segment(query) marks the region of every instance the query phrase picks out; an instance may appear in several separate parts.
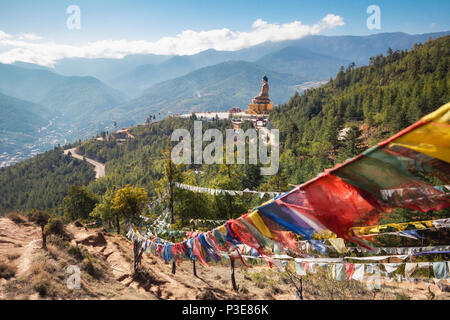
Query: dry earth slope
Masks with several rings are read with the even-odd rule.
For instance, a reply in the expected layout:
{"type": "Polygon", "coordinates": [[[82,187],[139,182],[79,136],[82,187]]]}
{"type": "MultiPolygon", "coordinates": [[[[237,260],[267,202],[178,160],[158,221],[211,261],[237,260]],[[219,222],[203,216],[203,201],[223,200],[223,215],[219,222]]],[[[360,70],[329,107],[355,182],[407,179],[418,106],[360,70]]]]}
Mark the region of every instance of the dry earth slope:
{"type": "MultiPolygon", "coordinates": [[[[177,266],[175,275],[171,274],[172,266],[158,257],[144,254],[139,275],[133,274],[133,255],[132,244],[125,237],[110,234],[101,229],[89,229],[72,223],[66,226],[67,239],[49,236],[47,250],[42,249],[41,229],[26,220],[16,223],[7,218],[0,218],[0,299],[188,299],[293,299],[297,291],[286,274],[270,268],[265,264],[258,264],[247,267],[240,265],[236,272],[236,280],[239,286],[239,292],[234,292],[231,287],[229,264],[225,261],[207,268],[197,264],[197,278],[193,275],[191,262],[186,261],[177,266]],[[81,288],[72,290],[67,287],[67,268],[72,265],[78,266],[81,271],[81,288]],[[12,277],[2,278],[1,265],[15,271],[12,277]]],[[[363,285],[355,281],[336,282],[319,274],[304,277],[304,299],[450,299],[450,294],[441,290],[441,286],[433,285],[427,286],[423,283],[383,284],[382,291],[370,291],[363,285]]]]}

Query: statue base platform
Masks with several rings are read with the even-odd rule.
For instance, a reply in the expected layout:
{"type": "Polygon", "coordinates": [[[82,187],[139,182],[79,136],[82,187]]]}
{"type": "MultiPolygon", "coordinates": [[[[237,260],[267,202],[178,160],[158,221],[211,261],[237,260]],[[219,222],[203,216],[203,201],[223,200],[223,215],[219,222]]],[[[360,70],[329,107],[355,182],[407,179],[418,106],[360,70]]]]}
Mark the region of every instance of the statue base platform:
{"type": "Polygon", "coordinates": [[[249,110],[246,111],[247,114],[269,114],[272,109],[273,105],[274,104],[270,103],[268,104],[248,104],[249,110]]]}

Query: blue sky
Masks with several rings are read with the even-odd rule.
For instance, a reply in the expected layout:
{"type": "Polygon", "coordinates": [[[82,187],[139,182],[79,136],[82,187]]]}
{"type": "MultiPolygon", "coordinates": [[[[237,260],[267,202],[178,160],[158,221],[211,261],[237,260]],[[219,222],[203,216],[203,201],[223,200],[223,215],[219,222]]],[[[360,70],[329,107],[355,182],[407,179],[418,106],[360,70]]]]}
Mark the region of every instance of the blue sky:
{"type": "MultiPolygon", "coordinates": [[[[251,25],[258,19],[274,25],[288,24],[297,21],[312,28],[306,34],[325,17],[330,14],[340,17],[344,22],[321,28],[317,34],[330,35],[365,35],[382,32],[391,32],[424,33],[450,30],[448,15],[450,11],[450,1],[436,0],[421,1],[349,0],[334,1],[328,0],[220,0],[170,0],[148,1],[130,0],[126,1],[112,0],[58,0],[16,0],[0,2],[0,31],[9,35],[9,40],[18,38],[20,34],[33,34],[41,37],[41,42],[78,46],[97,41],[108,40],[146,41],[155,42],[164,37],[175,37],[186,30],[193,30],[197,32],[226,29],[235,32],[251,32],[255,27],[251,25]],[[66,8],[70,5],[78,5],[81,10],[81,30],[69,30],[66,26],[67,15],[66,8]],[[366,21],[369,16],[366,11],[367,7],[374,4],[381,8],[381,30],[369,30],[366,26],[366,21]]],[[[10,42],[0,43],[0,53],[14,48],[18,48],[19,44],[10,42]]],[[[22,57],[30,57],[32,49],[37,52],[37,48],[27,48],[27,53],[21,52],[22,57]]],[[[177,48],[181,55],[191,51],[177,48]]]]}
{"type": "Polygon", "coordinates": [[[345,21],[345,26],[324,32],[323,34],[335,35],[340,34],[364,35],[376,32],[387,32],[400,31],[410,33],[421,33],[450,30],[448,15],[450,11],[450,1],[436,0],[421,1],[417,0],[402,1],[358,0],[343,0],[339,1],[321,0],[310,1],[292,0],[166,0],[153,1],[83,0],[60,1],[50,0],[14,0],[16,1],[0,1],[0,30],[10,33],[26,32],[39,34],[56,41],[90,41],[108,38],[117,39],[126,38],[132,40],[142,39],[155,40],[164,36],[172,36],[186,29],[203,30],[225,28],[242,31],[249,30],[252,23],[259,18],[269,22],[285,23],[298,20],[306,24],[311,24],[319,20],[329,12],[343,17],[345,21]],[[70,31],[64,26],[68,15],[65,11],[70,4],[78,5],[81,9],[82,27],[80,31],[70,31]],[[372,4],[378,5],[381,10],[381,30],[370,30],[366,28],[367,13],[366,8],[372,4]]]}

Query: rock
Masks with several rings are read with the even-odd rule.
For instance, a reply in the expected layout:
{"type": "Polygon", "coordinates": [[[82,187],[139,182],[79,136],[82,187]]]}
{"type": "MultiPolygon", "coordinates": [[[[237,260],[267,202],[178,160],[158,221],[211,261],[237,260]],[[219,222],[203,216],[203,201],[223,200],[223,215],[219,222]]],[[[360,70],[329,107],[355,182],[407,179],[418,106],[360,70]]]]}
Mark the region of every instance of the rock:
{"type": "Polygon", "coordinates": [[[439,283],[438,286],[442,292],[450,292],[450,285],[442,283],[439,283]]]}
{"type": "Polygon", "coordinates": [[[80,243],[85,245],[98,246],[102,246],[107,245],[107,242],[104,236],[101,232],[97,232],[96,234],[90,235],[82,239],[76,240],[77,245],[78,244],[80,243]]]}
{"type": "Polygon", "coordinates": [[[74,223],[74,224],[76,227],[80,227],[81,228],[85,226],[79,221],[77,219],[74,223]]]}
{"type": "Polygon", "coordinates": [[[211,290],[207,288],[204,291],[198,294],[197,293],[196,299],[203,300],[217,300],[217,298],[212,290],[211,290]]]}

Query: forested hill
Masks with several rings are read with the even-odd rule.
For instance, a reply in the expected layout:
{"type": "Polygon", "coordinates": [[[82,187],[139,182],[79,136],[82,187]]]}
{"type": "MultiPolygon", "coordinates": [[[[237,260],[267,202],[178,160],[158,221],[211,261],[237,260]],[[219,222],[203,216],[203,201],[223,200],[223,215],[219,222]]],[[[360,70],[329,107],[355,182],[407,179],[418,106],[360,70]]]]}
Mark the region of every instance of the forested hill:
{"type": "Polygon", "coordinates": [[[91,165],[84,161],[78,160],[63,154],[63,149],[56,148],[9,167],[4,168],[0,168],[0,216],[7,211],[16,210],[24,210],[34,208],[40,209],[51,208],[57,208],[71,185],[86,185],[96,177],[91,165]]]}
{"type": "Polygon", "coordinates": [[[279,128],[282,154],[281,158],[282,172],[288,177],[289,183],[297,184],[308,180],[323,170],[356,154],[406,127],[450,100],[449,83],[450,35],[420,45],[416,45],[409,51],[389,51],[386,56],[381,55],[371,58],[368,66],[356,68],[351,64],[346,69],[342,68],[335,78],[322,87],[308,91],[302,95],[294,95],[287,104],[274,108],[271,117],[275,127],[279,128]]]}
{"type": "MultiPolygon", "coordinates": [[[[357,68],[351,65],[341,71],[327,85],[292,97],[287,104],[276,107],[270,115],[274,127],[280,129],[280,169],[275,176],[261,176],[257,165],[231,166],[207,165],[192,167],[180,167],[177,181],[189,184],[228,190],[286,191],[292,188],[287,184],[300,184],[315,176],[322,171],[356,154],[405,127],[449,101],[448,83],[450,79],[448,70],[449,62],[450,35],[415,47],[408,52],[390,52],[385,56],[378,56],[371,59],[368,66],[357,68]]],[[[88,165],[62,156],[62,148],[46,153],[17,165],[0,170],[0,183],[1,189],[0,214],[12,209],[30,209],[34,207],[58,207],[71,184],[88,185],[89,191],[101,197],[109,188],[122,188],[127,184],[145,188],[152,200],[162,193],[167,183],[164,173],[165,161],[162,154],[173,130],[180,128],[193,129],[193,120],[170,117],[164,120],[139,126],[130,131],[134,138],[122,143],[114,140],[102,141],[91,139],[83,142],[80,146],[88,155],[106,163],[106,177],[93,181],[94,172],[88,165]]],[[[222,218],[236,217],[268,199],[251,196],[229,199],[185,191],[177,191],[174,210],[177,216],[185,218],[222,218]]],[[[222,131],[232,126],[229,120],[216,120],[211,122],[204,122],[203,129],[215,127],[222,131]]]]}

